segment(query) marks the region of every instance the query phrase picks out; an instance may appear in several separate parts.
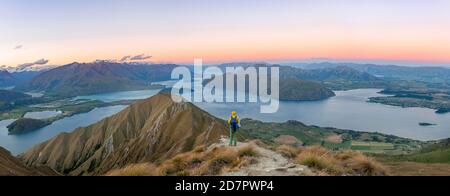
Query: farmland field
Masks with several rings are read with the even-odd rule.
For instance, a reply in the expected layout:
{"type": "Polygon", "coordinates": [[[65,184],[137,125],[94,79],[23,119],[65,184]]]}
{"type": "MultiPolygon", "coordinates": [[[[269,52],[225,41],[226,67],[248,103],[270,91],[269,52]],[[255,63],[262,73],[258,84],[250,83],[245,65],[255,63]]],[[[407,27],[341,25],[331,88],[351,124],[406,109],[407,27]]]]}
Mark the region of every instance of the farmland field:
{"type": "Polygon", "coordinates": [[[395,149],[394,145],[389,143],[373,142],[351,141],[351,149],[361,151],[373,153],[381,153],[387,150],[389,151],[391,150],[395,150],[395,149]]]}

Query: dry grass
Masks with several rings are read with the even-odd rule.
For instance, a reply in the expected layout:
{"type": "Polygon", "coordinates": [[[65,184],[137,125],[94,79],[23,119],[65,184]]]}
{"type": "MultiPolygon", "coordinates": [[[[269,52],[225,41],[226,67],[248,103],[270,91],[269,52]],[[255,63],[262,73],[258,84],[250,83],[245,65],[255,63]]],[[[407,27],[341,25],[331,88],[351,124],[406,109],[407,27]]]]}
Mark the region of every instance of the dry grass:
{"type": "Polygon", "coordinates": [[[336,156],[340,162],[343,168],[344,167],[350,169],[350,172],[355,175],[374,176],[380,176],[389,175],[388,169],[385,168],[382,164],[371,158],[364,155],[363,153],[355,151],[345,151],[340,153],[336,156]]]}
{"type": "Polygon", "coordinates": [[[155,165],[151,164],[144,163],[142,164],[138,164],[130,165],[124,168],[120,169],[113,170],[107,173],[106,175],[109,176],[154,176],[158,175],[158,169],[155,165]]]}
{"type": "Polygon", "coordinates": [[[282,145],[276,148],[277,153],[278,152],[281,153],[284,157],[292,159],[293,158],[298,157],[296,156],[300,153],[300,149],[290,146],[286,145],[282,145]]]}
{"type": "Polygon", "coordinates": [[[355,151],[351,151],[333,152],[319,146],[314,146],[301,149],[296,159],[299,164],[302,164],[316,170],[320,173],[325,173],[329,175],[355,175],[372,176],[389,175],[388,171],[383,165],[376,161],[364,155],[363,153],[355,151]]]}
{"type": "Polygon", "coordinates": [[[217,147],[208,151],[203,147],[199,147],[190,152],[180,154],[158,165],[146,164],[139,164],[127,166],[127,167],[109,172],[107,175],[112,176],[189,176],[219,175],[224,172],[237,170],[242,167],[244,167],[257,162],[256,157],[259,155],[254,146],[255,145],[251,144],[246,146],[239,148],[217,147]]]}
{"type": "Polygon", "coordinates": [[[257,140],[253,140],[250,142],[260,147],[264,148],[268,148],[268,145],[266,144],[262,141],[258,139],[257,140]]]}
{"type": "MultiPolygon", "coordinates": [[[[256,149],[256,142],[251,142],[250,144],[239,148],[219,147],[207,150],[205,147],[199,147],[190,152],[180,154],[158,165],[148,164],[139,164],[131,165],[121,169],[111,171],[106,175],[113,176],[153,176],[158,175],[181,176],[200,176],[219,175],[225,172],[237,171],[241,168],[257,163],[259,154],[256,149]]],[[[306,166],[313,170],[319,175],[362,175],[366,176],[383,175],[389,175],[388,171],[383,165],[371,158],[364,155],[363,153],[351,150],[339,152],[330,151],[320,146],[314,146],[301,148],[297,148],[283,145],[276,148],[276,151],[282,154],[289,159],[306,166]]]]}
{"type": "Polygon", "coordinates": [[[196,146],[198,147],[194,148],[193,152],[198,153],[204,152],[206,150],[206,146],[204,145],[200,145],[202,146],[196,146]]]}
{"type": "Polygon", "coordinates": [[[233,163],[236,159],[238,157],[238,153],[233,149],[219,149],[221,150],[216,150],[214,154],[211,156],[213,156],[210,160],[208,164],[208,171],[204,174],[209,175],[215,175],[220,173],[224,167],[232,164],[236,165],[238,163],[233,163]]]}
{"type": "Polygon", "coordinates": [[[311,168],[333,175],[339,175],[343,173],[344,173],[344,169],[340,167],[338,162],[333,153],[319,146],[312,146],[314,147],[309,147],[301,149],[299,154],[298,154],[296,159],[299,164],[305,165],[311,168]]]}
{"type": "Polygon", "coordinates": [[[239,157],[257,157],[261,155],[256,151],[255,146],[252,145],[254,144],[251,144],[247,145],[239,149],[238,152],[239,157]]]}

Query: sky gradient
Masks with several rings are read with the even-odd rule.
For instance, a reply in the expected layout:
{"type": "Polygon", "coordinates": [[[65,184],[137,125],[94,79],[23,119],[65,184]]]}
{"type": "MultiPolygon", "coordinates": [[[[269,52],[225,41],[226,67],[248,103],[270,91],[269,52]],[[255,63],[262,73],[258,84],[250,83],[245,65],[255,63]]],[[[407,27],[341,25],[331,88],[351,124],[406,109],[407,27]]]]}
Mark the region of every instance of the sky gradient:
{"type": "Polygon", "coordinates": [[[0,65],[15,66],[25,63],[35,62],[41,59],[49,60],[49,64],[66,64],[74,61],[85,62],[100,59],[120,59],[124,56],[144,54],[153,56],[151,61],[158,62],[192,63],[194,58],[203,58],[205,62],[210,63],[237,61],[290,61],[320,58],[340,60],[403,63],[414,65],[450,65],[450,1],[446,0],[279,0],[133,0],[115,0],[0,0],[0,65]]]}

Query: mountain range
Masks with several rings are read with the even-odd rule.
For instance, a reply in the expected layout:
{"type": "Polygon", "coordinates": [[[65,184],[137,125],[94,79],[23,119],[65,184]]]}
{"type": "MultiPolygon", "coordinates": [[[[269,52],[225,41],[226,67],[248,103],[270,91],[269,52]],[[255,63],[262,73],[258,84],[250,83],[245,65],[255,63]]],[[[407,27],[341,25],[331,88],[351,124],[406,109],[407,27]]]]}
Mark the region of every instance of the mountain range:
{"type": "MultiPolygon", "coordinates": [[[[68,97],[73,96],[118,91],[149,89],[151,82],[161,81],[170,79],[171,71],[178,65],[170,64],[140,64],[118,63],[106,61],[97,61],[90,63],[73,63],[52,69],[39,74],[27,82],[21,83],[16,86],[15,90],[20,91],[33,91],[38,92],[45,91],[47,95],[68,97]]],[[[384,84],[382,80],[369,74],[346,67],[340,67],[312,70],[308,70],[286,66],[280,66],[280,82],[286,87],[280,97],[286,97],[286,100],[315,100],[327,98],[333,96],[331,91],[326,89],[318,84],[309,81],[314,81],[320,83],[332,89],[344,89],[364,87],[378,87],[384,84]],[[317,97],[294,97],[294,95],[320,95],[317,97]],[[308,87],[296,86],[290,84],[305,84],[308,87]],[[314,92],[304,92],[305,88],[308,90],[318,90],[314,92]],[[297,92],[291,92],[283,93],[292,89],[297,92]],[[294,78],[300,80],[295,82],[294,78]],[[289,79],[286,83],[284,79],[289,79]]],[[[278,65],[258,64],[231,64],[238,66],[276,66],[278,65]]]]}
{"type": "MultiPolygon", "coordinates": [[[[279,99],[283,101],[314,101],[326,99],[335,96],[334,92],[320,83],[315,81],[301,80],[294,77],[288,78],[279,78],[279,99]]],[[[232,77],[236,76],[228,73],[223,75],[223,81],[225,85],[228,77],[232,77]]],[[[246,80],[245,86],[245,92],[249,92],[249,82],[250,81],[246,80]]],[[[268,90],[266,91],[271,92],[271,88],[270,83],[271,80],[269,76],[267,83],[268,90]]],[[[238,73],[235,75],[239,76],[244,77],[242,73],[238,73]]],[[[212,81],[210,80],[205,80],[204,85],[212,81]]],[[[231,89],[233,86],[226,86],[225,88],[231,89]]],[[[237,91],[237,87],[235,84],[235,92],[237,91]]],[[[259,78],[257,83],[259,84],[259,78]]],[[[235,81],[237,84],[237,79],[235,81]]],[[[225,94],[228,92],[226,90],[225,94]]]]}
{"type": "Polygon", "coordinates": [[[0,87],[8,87],[16,85],[16,84],[18,81],[18,79],[14,78],[12,74],[5,70],[0,70],[0,87]]]}
{"type": "Polygon", "coordinates": [[[124,110],[112,116],[87,127],[77,129],[70,133],[63,133],[51,139],[32,148],[19,157],[30,167],[44,165],[48,166],[61,173],[72,175],[84,175],[103,174],[114,168],[120,168],[132,163],[138,163],[146,161],[157,162],[163,161],[177,154],[193,150],[196,146],[208,145],[217,142],[221,136],[226,135],[227,131],[224,121],[218,119],[187,102],[177,103],[173,102],[169,94],[158,94],[148,99],[136,102],[124,110]]]}
{"type": "Polygon", "coordinates": [[[450,69],[443,67],[411,67],[392,65],[383,65],[367,64],[345,63],[332,63],[324,62],[322,63],[318,63],[304,64],[299,66],[299,67],[310,70],[311,69],[316,69],[333,68],[343,66],[349,67],[359,71],[368,73],[379,77],[388,78],[392,78],[408,80],[415,80],[427,82],[445,82],[450,83],[450,69]]]}
{"type": "Polygon", "coordinates": [[[49,67],[44,69],[28,70],[13,71],[4,69],[0,69],[0,87],[11,87],[27,82],[36,76],[50,69],[52,67],[49,67]]]}
{"type": "Polygon", "coordinates": [[[159,64],[151,65],[119,63],[104,61],[97,61],[92,63],[73,63],[52,69],[38,75],[28,82],[17,86],[15,90],[24,91],[45,91],[48,95],[73,96],[118,91],[149,89],[151,82],[166,80],[170,79],[171,70],[177,66],[173,64],[159,64]]]}
{"type": "Polygon", "coordinates": [[[349,67],[343,66],[338,66],[330,68],[313,69],[309,70],[290,66],[280,66],[280,78],[288,78],[292,77],[297,78],[303,80],[308,80],[320,82],[326,86],[335,90],[345,90],[359,88],[382,88],[386,86],[386,82],[381,79],[370,74],[365,72],[359,71],[355,69],[349,67]]]}
{"type": "Polygon", "coordinates": [[[288,78],[294,78],[305,81],[314,81],[322,83],[325,86],[334,90],[346,90],[358,88],[383,88],[387,86],[386,81],[371,74],[346,66],[323,67],[315,69],[306,69],[302,67],[264,63],[231,63],[229,64],[225,64],[219,65],[224,71],[227,66],[240,66],[246,68],[250,66],[257,67],[279,67],[279,74],[280,80],[288,78]]]}

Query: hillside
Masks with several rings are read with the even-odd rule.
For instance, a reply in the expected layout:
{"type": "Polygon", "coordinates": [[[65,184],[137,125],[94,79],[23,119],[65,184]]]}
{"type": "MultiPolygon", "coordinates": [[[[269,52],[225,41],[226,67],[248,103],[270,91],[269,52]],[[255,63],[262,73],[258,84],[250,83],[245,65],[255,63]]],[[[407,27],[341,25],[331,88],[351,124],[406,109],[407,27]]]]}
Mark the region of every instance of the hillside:
{"type": "Polygon", "coordinates": [[[8,130],[8,134],[12,135],[19,134],[27,133],[41,128],[46,126],[50,124],[51,122],[49,121],[37,119],[24,118],[20,118],[9,125],[7,126],[8,130]]]}
{"type": "Polygon", "coordinates": [[[356,150],[370,153],[395,155],[398,154],[405,154],[417,151],[426,143],[413,140],[385,134],[356,131],[314,126],[309,126],[297,121],[289,121],[282,123],[278,123],[262,122],[257,120],[247,119],[242,119],[243,128],[241,130],[242,134],[251,139],[259,139],[264,142],[270,144],[301,146],[305,146],[320,145],[332,150],[356,150]]]}
{"type": "Polygon", "coordinates": [[[387,82],[368,73],[361,71],[345,66],[340,66],[328,67],[313,69],[305,69],[297,67],[291,66],[283,66],[275,64],[259,63],[247,64],[235,63],[226,64],[220,65],[224,71],[226,66],[241,66],[245,68],[250,66],[259,67],[268,67],[275,66],[279,67],[280,79],[295,78],[301,80],[314,81],[319,82],[325,85],[325,86],[334,90],[345,90],[359,88],[384,88],[387,84],[387,82]]]}
{"type": "Polygon", "coordinates": [[[31,96],[23,93],[7,90],[0,90],[0,111],[4,111],[10,109],[14,107],[16,101],[21,100],[23,100],[31,98],[31,96]]]}
{"type": "Polygon", "coordinates": [[[18,81],[18,79],[14,78],[12,74],[5,70],[0,70],[0,87],[8,87],[16,85],[18,81]]]}
{"type": "MultiPolygon", "coordinates": [[[[296,78],[293,77],[289,78],[279,78],[279,99],[283,101],[314,101],[326,99],[335,96],[334,92],[320,83],[319,82],[302,80],[296,78]]],[[[224,74],[223,82],[226,84],[226,78],[232,76],[229,74],[224,74]]],[[[246,92],[249,91],[248,87],[250,82],[246,81],[246,92]]],[[[212,80],[206,80],[204,83],[206,84],[212,80]]],[[[226,86],[226,88],[231,88],[230,86],[226,86]]],[[[268,85],[269,90],[270,92],[270,85],[268,85]]],[[[235,86],[235,91],[237,91],[236,88],[235,86]]]]}
{"type": "Polygon", "coordinates": [[[432,163],[441,163],[450,164],[450,139],[444,139],[446,140],[441,140],[433,143],[426,146],[418,152],[406,155],[389,157],[386,157],[387,159],[395,161],[407,161],[412,162],[427,163],[431,164],[432,163]]]}
{"type": "Polygon", "coordinates": [[[408,176],[450,176],[450,139],[445,139],[439,141],[431,142],[423,147],[424,148],[416,152],[409,154],[405,155],[393,156],[379,155],[375,156],[377,160],[381,162],[391,171],[393,175],[408,176]]]}
{"type": "Polygon", "coordinates": [[[52,170],[48,168],[43,167],[37,168],[31,168],[24,165],[20,160],[13,156],[5,149],[1,147],[0,148],[0,176],[51,176],[58,175],[57,173],[52,170]]]}
{"type": "Polygon", "coordinates": [[[87,127],[77,129],[71,133],[63,133],[30,149],[20,157],[28,166],[46,165],[64,174],[75,175],[103,174],[114,168],[123,167],[132,163],[139,163],[144,161],[157,162],[163,161],[180,153],[192,150],[197,146],[211,144],[218,141],[222,135],[227,134],[227,130],[223,122],[196,107],[190,103],[174,103],[169,94],[159,94],[146,100],[138,101],[119,113],[87,127]]]}
{"type": "Polygon", "coordinates": [[[280,100],[287,101],[311,101],[320,100],[335,96],[334,92],[317,82],[300,80],[295,78],[280,79],[280,88],[279,86],[280,94],[280,100]]]}
{"type": "Polygon", "coordinates": [[[6,90],[0,90],[0,102],[11,102],[18,99],[29,98],[32,96],[23,93],[14,91],[6,90]]]}
{"type": "Polygon", "coordinates": [[[429,82],[438,82],[436,83],[449,82],[450,80],[450,69],[443,67],[413,67],[390,65],[361,64],[351,63],[332,63],[325,62],[321,63],[314,63],[301,66],[306,69],[315,69],[332,68],[340,66],[345,66],[350,67],[359,71],[364,72],[386,78],[393,78],[405,80],[415,80],[429,82]]]}
{"type": "Polygon", "coordinates": [[[46,69],[32,70],[27,70],[12,72],[11,75],[18,80],[17,85],[27,82],[31,80],[36,76],[46,71],[52,69],[50,68],[44,68],[46,69]]]}
{"type": "Polygon", "coordinates": [[[150,83],[152,82],[170,79],[171,70],[177,65],[168,64],[152,65],[137,64],[115,63],[104,61],[98,61],[91,63],[74,63],[55,68],[37,75],[30,81],[24,84],[17,86],[15,90],[26,91],[45,91],[47,95],[61,96],[65,97],[79,95],[108,92],[130,90],[145,89],[150,87],[150,83]]]}
{"type": "Polygon", "coordinates": [[[131,164],[125,167],[108,172],[107,175],[113,176],[206,176],[293,176],[345,175],[368,176],[377,176],[390,175],[385,167],[373,159],[355,151],[349,151],[333,152],[318,146],[299,148],[284,145],[275,147],[266,145],[257,140],[245,142],[241,142],[235,147],[229,147],[227,144],[227,139],[223,138],[221,141],[210,146],[200,147],[192,151],[180,154],[171,159],[165,161],[160,164],[149,163],[131,164]]]}
{"type": "Polygon", "coordinates": [[[330,68],[316,69],[309,70],[287,66],[280,66],[280,78],[287,78],[294,77],[303,80],[307,80],[318,81],[322,83],[328,87],[337,90],[345,90],[359,88],[378,88],[386,86],[386,82],[368,73],[359,71],[349,67],[341,66],[334,67],[330,68]]]}

